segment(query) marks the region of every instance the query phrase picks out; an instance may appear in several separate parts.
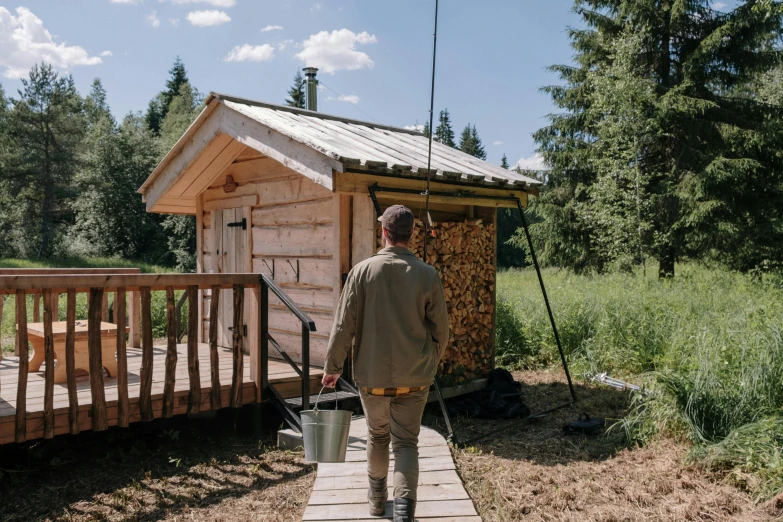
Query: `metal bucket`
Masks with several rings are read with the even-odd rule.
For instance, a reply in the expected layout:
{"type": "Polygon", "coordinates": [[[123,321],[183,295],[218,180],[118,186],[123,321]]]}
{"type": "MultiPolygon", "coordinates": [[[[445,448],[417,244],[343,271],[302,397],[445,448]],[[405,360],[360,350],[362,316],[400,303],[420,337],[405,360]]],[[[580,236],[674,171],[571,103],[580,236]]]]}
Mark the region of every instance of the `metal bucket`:
{"type": "Polygon", "coordinates": [[[337,410],[318,410],[318,399],[313,410],[306,410],[301,412],[302,431],[305,454],[305,461],[309,463],[341,463],[345,461],[352,415],[351,411],[337,410]]]}

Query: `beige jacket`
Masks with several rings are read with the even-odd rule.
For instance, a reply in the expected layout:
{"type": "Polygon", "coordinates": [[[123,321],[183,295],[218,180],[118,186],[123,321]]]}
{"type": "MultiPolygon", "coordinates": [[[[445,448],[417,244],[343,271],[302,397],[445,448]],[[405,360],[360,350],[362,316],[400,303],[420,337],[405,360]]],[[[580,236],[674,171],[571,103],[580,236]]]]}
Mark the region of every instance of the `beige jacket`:
{"type": "Polygon", "coordinates": [[[401,247],[383,248],[372,257],[356,265],[348,275],[335,318],[329,343],[325,368],[326,373],[340,373],[355,338],[354,377],[357,385],[370,388],[382,388],[428,386],[432,383],[449,338],[448,316],[442,284],[435,269],[416,258],[408,249],[401,247]]]}

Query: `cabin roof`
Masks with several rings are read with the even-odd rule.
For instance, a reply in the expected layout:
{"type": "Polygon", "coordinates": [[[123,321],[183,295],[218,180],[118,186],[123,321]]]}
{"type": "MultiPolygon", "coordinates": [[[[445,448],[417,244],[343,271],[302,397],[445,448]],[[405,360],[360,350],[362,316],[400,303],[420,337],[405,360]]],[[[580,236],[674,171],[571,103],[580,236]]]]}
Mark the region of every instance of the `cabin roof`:
{"type": "MultiPolygon", "coordinates": [[[[226,95],[213,93],[209,97],[222,100],[226,106],[278,131],[335,159],[349,170],[358,166],[390,169],[405,174],[418,173],[426,175],[428,150],[428,139],[422,132],[285,106],[275,105],[226,95]]],[[[432,149],[431,176],[459,179],[464,182],[505,183],[534,187],[542,184],[538,180],[500,167],[433,140],[432,149]]]]}
{"type": "MultiPolygon", "coordinates": [[[[211,92],[202,112],[139,189],[150,211],[165,212],[195,213],[195,197],[247,148],[251,148],[333,191],[333,172],[352,172],[376,174],[419,181],[426,177],[429,140],[421,132],[295,108],[270,104],[211,92]]],[[[541,181],[507,170],[437,142],[433,141],[430,177],[435,182],[536,193],[541,181]]]]}

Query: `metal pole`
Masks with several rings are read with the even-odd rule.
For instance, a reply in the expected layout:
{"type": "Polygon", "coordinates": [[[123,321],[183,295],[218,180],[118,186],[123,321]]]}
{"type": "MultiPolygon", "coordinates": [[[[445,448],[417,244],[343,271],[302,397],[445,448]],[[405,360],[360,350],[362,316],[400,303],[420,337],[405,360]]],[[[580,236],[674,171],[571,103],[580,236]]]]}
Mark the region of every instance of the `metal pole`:
{"type": "Polygon", "coordinates": [[[517,198],[517,205],[520,215],[522,221],[523,227],[540,285],[553,331],[563,367],[566,375],[570,391],[573,401],[576,402],[576,396],[572,381],[558,332],[553,314],[543,280],[540,267],[536,256],[524,211],[521,201],[517,198]]]}
{"type": "Polygon", "coordinates": [[[310,332],[309,328],[306,324],[302,323],[302,374],[302,404],[303,410],[310,410],[310,354],[310,332]]]}

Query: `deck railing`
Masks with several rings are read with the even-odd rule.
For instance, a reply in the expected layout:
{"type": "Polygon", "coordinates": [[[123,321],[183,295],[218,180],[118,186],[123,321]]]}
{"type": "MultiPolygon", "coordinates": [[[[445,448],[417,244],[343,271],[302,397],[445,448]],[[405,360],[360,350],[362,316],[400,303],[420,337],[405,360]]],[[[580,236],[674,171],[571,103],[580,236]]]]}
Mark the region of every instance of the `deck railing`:
{"type": "MultiPolygon", "coordinates": [[[[57,275],[61,276],[82,275],[128,275],[141,273],[140,268],[21,268],[17,269],[11,268],[0,268],[0,276],[28,276],[57,275]]],[[[129,292],[128,296],[129,302],[128,310],[129,342],[131,347],[139,347],[140,338],[139,333],[139,298],[138,293],[129,292]]],[[[101,314],[103,322],[113,322],[112,305],[109,305],[109,292],[105,292],[103,297],[101,314]]],[[[40,322],[41,308],[41,294],[36,292],[33,296],[33,305],[32,316],[33,322],[40,322]]],[[[53,318],[59,319],[59,294],[53,292],[52,297],[53,318]]],[[[3,299],[0,299],[0,324],[2,324],[4,305],[3,299]]],[[[17,343],[14,354],[19,356],[17,343]]]]}
{"type": "Polygon", "coordinates": [[[27,433],[28,331],[27,295],[40,296],[43,302],[44,378],[43,438],[51,438],[57,433],[78,433],[82,429],[105,430],[109,426],[105,394],[101,340],[101,324],[104,296],[109,292],[115,292],[114,315],[116,325],[117,393],[116,425],[127,427],[132,420],[149,421],[156,417],[170,417],[176,413],[174,398],[177,360],[178,324],[175,290],[186,290],[188,303],[187,326],[187,370],[189,383],[187,413],[197,413],[203,409],[214,410],[227,406],[238,407],[244,403],[242,394],[245,339],[243,330],[245,289],[254,289],[258,304],[258,342],[249,347],[250,378],[254,385],[253,402],[261,402],[264,391],[268,389],[268,289],[272,291],[303,323],[302,394],[309,401],[309,332],[315,329],[313,322],[269,279],[259,274],[164,274],[144,275],[122,274],[82,275],[0,275],[0,298],[10,294],[16,296],[17,343],[19,356],[14,438],[18,443],[41,435],[27,433]],[[55,427],[54,402],[54,375],[53,296],[66,294],[66,330],[64,347],[68,398],[68,427],[55,427]],[[74,358],[76,311],[76,296],[80,293],[88,293],[87,344],[91,398],[91,420],[80,419],[74,358]],[[167,336],[164,383],[161,410],[153,413],[153,332],[151,302],[151,291],[166,291],[167,336]],[[137,292],[140,297],[140,322],[141,366],[139,374],[138,411],[131,420],[126,342],[126,299],[129,292],[137,292]],[[226,405],[221,393],[218,348],[218,312],[221,289],[233,289],[232,368],[231,386],[226,405]],[[209,334],[210,387],[208,397],[202,397],[201,372],[198,356],[199,290],[211,290],[209,334]]]}

